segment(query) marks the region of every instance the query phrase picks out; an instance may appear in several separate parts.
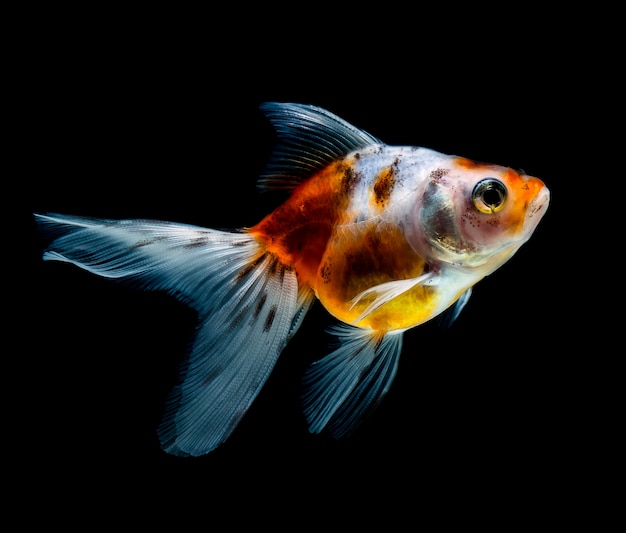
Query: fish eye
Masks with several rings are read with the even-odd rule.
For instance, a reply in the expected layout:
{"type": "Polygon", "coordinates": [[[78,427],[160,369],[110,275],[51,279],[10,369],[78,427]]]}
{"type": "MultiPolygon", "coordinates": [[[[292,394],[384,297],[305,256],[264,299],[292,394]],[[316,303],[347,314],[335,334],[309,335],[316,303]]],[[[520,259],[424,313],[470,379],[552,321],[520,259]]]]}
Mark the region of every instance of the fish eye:
{"type": "Polygon", "coordinates": [[[504,207],[507,195],[507,190],[504,184],[500,181],[494,178],[485,178],[476,184],[472,193],[472,200],[474,205],[480,212],[490,214],[498,212],[504,207]]]}

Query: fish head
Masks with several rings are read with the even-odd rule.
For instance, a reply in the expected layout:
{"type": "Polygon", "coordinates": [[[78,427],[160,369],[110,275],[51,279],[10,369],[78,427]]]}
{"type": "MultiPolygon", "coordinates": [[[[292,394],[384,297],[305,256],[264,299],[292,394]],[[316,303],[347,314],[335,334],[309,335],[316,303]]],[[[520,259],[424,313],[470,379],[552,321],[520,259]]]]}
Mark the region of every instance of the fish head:
{"type": "Polygon", "coordinates": [[[492,272],[512,256],[530,237],[546,212],[550,198],[549,190],[540,179],[502,166],[479,163],[461,157],[451,157],[449,161],[429,174],[418,210],[417,225],[413,232],[412,240],[419,246],[427,246],[438,261],[465,267],[481,269],[482,276],[492,272]]]}

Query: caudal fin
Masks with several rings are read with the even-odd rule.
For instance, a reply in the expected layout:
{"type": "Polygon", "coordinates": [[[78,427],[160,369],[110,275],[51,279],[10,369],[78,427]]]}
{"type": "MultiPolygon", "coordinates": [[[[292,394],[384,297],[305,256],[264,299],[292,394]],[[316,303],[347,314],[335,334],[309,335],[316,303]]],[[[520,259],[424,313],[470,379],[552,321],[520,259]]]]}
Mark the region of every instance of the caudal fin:
{"type": "Polygon", "coordinates": [[[39,227],[51,240],[44,253],[44,259],[68,262],[102,277],[123,281],[142,289],[166,291],[195,309],[198,314],[198,326],[188,354],[181,368],[180,379],[168,398],[163,419],[158,431],[163,449],[169,453],[181,456],[197,456],[208,453],[227,439],[248,409],[270,374],[281,351],[299,326],[314,298],[311,291],[299,290],[295,273],[264,252],[263,247],[246,232],[233,233],[174,223],[142,220],[105,220],[56,215],[34,215],[39,227]]]}

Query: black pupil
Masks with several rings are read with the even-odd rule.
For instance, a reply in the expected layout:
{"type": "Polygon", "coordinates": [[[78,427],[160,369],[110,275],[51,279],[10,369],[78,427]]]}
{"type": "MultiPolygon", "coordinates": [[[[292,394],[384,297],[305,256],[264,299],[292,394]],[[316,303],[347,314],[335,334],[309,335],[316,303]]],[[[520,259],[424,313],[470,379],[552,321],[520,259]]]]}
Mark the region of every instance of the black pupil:
{"type": "Polygon", "coordinates": [[[483,193],[483,200],[486,205],[493,206],[498,206],[502,201],[502,194],[498,189],[493,186],[486,188],[483,193]]]}

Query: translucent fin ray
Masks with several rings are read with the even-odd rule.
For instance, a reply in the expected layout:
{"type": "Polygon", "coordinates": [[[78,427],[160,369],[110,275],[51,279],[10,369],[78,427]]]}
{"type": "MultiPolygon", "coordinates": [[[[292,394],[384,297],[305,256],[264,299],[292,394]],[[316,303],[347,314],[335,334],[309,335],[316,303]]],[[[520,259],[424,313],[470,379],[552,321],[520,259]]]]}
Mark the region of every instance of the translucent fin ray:
{"type": "Polygon", "coordinates": [[[430,279],[435,275],[432,273],[427,273],[415,278],[403,280],[399,280],[383,283],[370,288],[362,292],[351,300],[351,310],[359,302],[365,298],[374,294],[377,296],[375,298],[352,323],[356,324],[377,309],[413,287],[430,279]]]}
{"type": "Polygon", "coordinates": [[[43,259],[68,262],[103,277],[125,282],[136,288],[167,291],[193,307],[198,312],[198,326],[187,356],[182,364],[179,383],[172,391],[167,401],[163,421],[158,430],[163,449],[173,455],[196,456],[207,453],[226,440],[246,412],[268,377],[283,347],[296,332],[314,299],[312,290],[298,290],[295,273],[264,252],[259,243],[249,234],[223,232],[187,225],[165,222],[138,220],[111,221],[54,215],[36,215],[37,222],[50,241],[43,259]]]}
{"type": "Polygon", "coordinates": [[[463,292],[456,302],[437,317],[436,322],[438,326],[444,329],[450,327],[454,323],[469,300],[472,293],[472,287],[463,292]]]}
{"type": "Polygon", "coordinates": [[[397,332],[385,334],[344,325],[340,325],[331,330],[339,342],[337,349],[309,367],[305,373],[303,380],[304,390],[302,398],[304,411],[311,433],[318,433],[326,429],[336,438],[344,437],[352,433],[380,402],[389,389],[395,377],[402,345],[402,332],[397,332]]]}
{"type": "Polygon", "coordinates": [[[383,144],[380,140],[324,109],[310,105],[287,103],[268,102],[261,105],[261,109],[273,125],[277,135],[277,143],[264,172],[258,180],[259,190],[276,189],[292,189],[303,180],[330,163],[355,150],[377,144],[383,144]]]}

